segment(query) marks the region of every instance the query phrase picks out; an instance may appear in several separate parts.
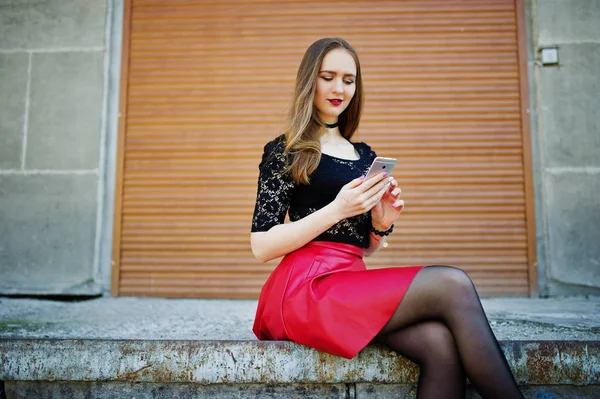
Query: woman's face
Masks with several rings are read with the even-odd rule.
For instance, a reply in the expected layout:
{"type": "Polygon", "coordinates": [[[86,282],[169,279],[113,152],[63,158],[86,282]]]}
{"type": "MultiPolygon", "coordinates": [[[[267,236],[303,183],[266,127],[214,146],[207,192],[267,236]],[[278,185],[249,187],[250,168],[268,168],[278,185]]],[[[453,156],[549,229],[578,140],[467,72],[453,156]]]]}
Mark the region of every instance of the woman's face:
{"type": "Polygon", "coordinates": [[[346,109],[354,95],[356,90],[356,65],[353,58],[350,53],[343,49],[334,49],[327,53],[322,62],[317,78],[316,89],[314,99],[314,104],[317,109],[317,114],[320,120],[325,123],[336,123],[339,115],[346,109]]]}

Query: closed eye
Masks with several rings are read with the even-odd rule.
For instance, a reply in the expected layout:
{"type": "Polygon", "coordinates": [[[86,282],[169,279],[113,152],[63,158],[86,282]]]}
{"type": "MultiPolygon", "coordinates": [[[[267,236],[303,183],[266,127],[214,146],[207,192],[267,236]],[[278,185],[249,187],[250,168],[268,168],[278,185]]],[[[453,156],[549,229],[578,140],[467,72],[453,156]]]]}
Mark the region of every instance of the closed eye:
{"type": "MultiPolygon", "coordinates": [[[[324,79],[326,81],[332,81],[333,79],[332,77],[324,76],[320,78],[324,79]]],[[[344,80],[344,83],[349,84],[353,84],[354,82],[354,80],[344,80]]]]}

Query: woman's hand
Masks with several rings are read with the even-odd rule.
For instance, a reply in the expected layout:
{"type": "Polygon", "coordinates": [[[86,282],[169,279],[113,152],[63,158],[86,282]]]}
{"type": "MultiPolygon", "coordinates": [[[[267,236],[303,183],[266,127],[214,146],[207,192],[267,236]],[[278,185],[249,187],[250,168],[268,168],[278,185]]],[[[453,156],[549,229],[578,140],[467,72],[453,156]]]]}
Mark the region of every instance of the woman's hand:
{"type": "Polygon", "coordinates": [[[372,208],[371,214],[373,227],[378,230],[385,231],[389,229],[391,225],[395,223],[404,207],[404,201],[400,199],[401,191],[396,180],[391,177],[390,186],[386,190],[380,201],[372,208]]]}
{"type": "Polygon", "coordinates": [[[366,180],[362,177],[353,180],[342,187],[332,204],[338,215],[339,220],[341,220],[367,212],[377,205],[392,186],[393,178],[387,178],[387,173],[382,172],[366,180]]]}

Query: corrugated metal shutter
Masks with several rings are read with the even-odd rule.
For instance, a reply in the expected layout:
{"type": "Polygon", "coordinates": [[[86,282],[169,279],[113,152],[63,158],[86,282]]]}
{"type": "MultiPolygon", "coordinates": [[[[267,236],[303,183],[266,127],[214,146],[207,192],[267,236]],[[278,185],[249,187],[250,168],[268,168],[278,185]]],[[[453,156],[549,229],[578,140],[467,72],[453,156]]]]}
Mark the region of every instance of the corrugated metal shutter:
{"type": "Polygon", "coordinates": [[[343,36],[357,49],[361,58],[367,101],[358,140],[369,142],[382,156],[398,157],[397,175],[407,205],[387,248],[367,262],[373,267],[408,264],[454,264],[469,272],[482,294],[523,295],[529,294],[525,175],[521,115],[516,9],[514,1],[361,1],[331,2],[238,0],[219,2],[138,0],[127,4],[124,49],[120,165],[117,191],[113,294],[177,297],[256,297],[274,264],[259,264],[252,256],[249,244],[249,230],[256,190],[257,166],[265,143],[279,133],[291,97],[296,70],[306,47],[320,36],[343,36]]]}

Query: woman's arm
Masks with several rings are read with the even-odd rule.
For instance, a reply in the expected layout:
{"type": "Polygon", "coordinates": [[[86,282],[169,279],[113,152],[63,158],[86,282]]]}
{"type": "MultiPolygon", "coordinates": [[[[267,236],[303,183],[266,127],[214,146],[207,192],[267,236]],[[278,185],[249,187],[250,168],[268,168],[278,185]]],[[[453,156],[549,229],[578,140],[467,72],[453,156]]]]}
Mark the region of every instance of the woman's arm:
{"type": "MultiPolygon", "coordinates": [[[[397,181],[393,178],[391,178],[391,184],[388,190],[384,194],[381,199],[373,208],[371,212],[372,223],[374,228],[381,231],[387,231],[398,218],[404,207],[404,201],[400,199],[401,190],[398,186],[397,181]]],[[[386,240],[387,236],[380,236],[371,231],[370,234],[370,245],[365,251],[365,256],[369,256],[376,252],[382,247],[386,240]]]]}
{"type": "Polygon", "coordinates": [[[251,233],[251,245],[254,256],[260,261],[265,262],[291,252],[303,246],[341,220],[366,212],[378,203],[389,187],[390,183],[383,173],[366,180],[358,178],[343,186],[335,200],[321,209],[297,221],[273,226],[268,231],[251,233]]]}
{"type": "Polygon", "coordinates": [[[268,261],[291,252],[303,246],[341,220],[333,209],[335,205],[332,203],[323,208],[297,221],[277,225],[265,232],[255,232],[251,233],[251,245],[253,254],[259,261],[264,262],[268,261]]]}
{"type": "Polygon", "coordinates": [[[372,232],[370,232],[370,243],[369,247],[364,250],[364,254],[365,256],[369,256],[375,253],[382,247],[385,242],[387,237],[385,236],[379,236],[375,234],[372,232]]]}

